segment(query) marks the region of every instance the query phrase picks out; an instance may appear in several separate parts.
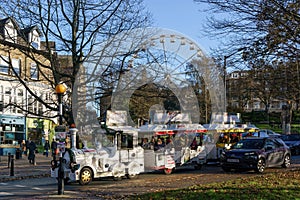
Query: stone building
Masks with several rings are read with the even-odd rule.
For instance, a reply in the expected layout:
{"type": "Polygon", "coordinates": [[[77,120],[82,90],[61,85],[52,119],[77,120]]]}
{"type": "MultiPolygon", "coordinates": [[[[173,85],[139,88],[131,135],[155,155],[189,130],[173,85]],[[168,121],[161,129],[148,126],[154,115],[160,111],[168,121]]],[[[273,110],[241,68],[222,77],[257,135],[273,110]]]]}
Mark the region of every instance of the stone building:
{"type": "Polygon", "coordinates": [[[55,118],[50,118],[56,115],[56,112],[51,111],[44,106],[38,99],[39,98],[45,101],[53,104],[55,98],[54,88],[49,84],[49,80],[53,79],[51,70],[47,68],[51,64],[45,51],[43,51],[43,42],[41,42],[42,35],[37,26],[28,27],[24,28],[20,28],[17,22],[12,18],[0,19],[0,155],[5,155],[8,153],[14,153],[15,149],[22,140],[27,140],[29,137],[40,145],[44,140],[48,138],[49,131],[52,129],[55,122],[55,118]]]}

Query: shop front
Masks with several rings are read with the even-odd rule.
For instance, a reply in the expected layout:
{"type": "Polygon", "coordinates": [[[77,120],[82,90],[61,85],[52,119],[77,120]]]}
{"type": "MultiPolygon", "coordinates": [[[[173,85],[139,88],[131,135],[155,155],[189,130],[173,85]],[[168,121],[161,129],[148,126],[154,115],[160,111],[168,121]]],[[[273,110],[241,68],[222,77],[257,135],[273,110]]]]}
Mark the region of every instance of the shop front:
{"type": "Polygon", "coordinates": [[[53,121],[52,121],[48,119],[34,118],[29,118],[28,116],[27,121],[27,138],[29,138],[33,141],[38,145],[44,145],[45,141],[47,140],[51,141],[51,139],[54,133],[53,130],[53,125],[54,125],[53,121]]]}
{"type": "Polygon", "coordinates": [[[17,149],[21,148],[20,147],[21,142],[26,139],[26,135],[25,131],[26,123],[25,117],[20,115],[10,115],[0,114],[0,154],[1,156],[11,154],[11,155],[15,155],[17,149]]]}

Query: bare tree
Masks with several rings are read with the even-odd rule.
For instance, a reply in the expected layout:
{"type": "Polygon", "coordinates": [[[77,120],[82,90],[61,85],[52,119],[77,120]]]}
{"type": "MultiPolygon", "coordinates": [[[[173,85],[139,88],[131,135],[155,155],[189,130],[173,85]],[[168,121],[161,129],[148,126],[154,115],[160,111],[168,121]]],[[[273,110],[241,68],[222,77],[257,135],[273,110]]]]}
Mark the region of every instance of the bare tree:
{"type": "Polygon", "coordinates": [[[293,0],[266,0],[262,1],[258,0],[230,0],[193,0],[196,2],[208,3],[209,8],[204,10],[212,15],[205,26],[206,34],[212,37],[219,37],[224,43],[223,53],[229,50],[235,50],[241,47],[249,49],[245,49],[245,53],[256,55],[256,57],[265,55],[272,56],[277,55],[282,57],[281,51],[289,52],[294,54],[299,53],[299,47],[300,37],[299,31],[300,17],[299,12],[300,6],[299,1],[293,0]]]}
{"type": "MultiPolygon", "coordinates": [[[[52,77],[45,80],[54,88],[58,83],[63,82],[67,84],[70,88],[70,93],[79,91],[75,86],[75,79],[79,72],[84,70],[83,64],[93,51],[94,47],[108,40],[114,36],[132,29],[144,27],[148,26],[150,22],[149,14],[143,8],[142,0],[121,0],[99,1],[92,0],[90,1],[77,0],[73,1],[67,0],[42,1],[36,0],[24,0],[18,1],[2,0],[0,7],[0,16],[12,17],[22,28],[34,26],[37,26],[44,38],[44,48],[42,52],[34,49],[30,43],[23,43],[24,48],[20,48],[23,53],[38,63],[38,69],[41,73],[46,69],[50,71],[51,76],[45,75],[45,77],[52,77]],[[57,55],[67,55],[70,61],[68,66],[63,66],[57,55]],[[47,64],[36,58],[37,54],[42,54],[50,62],[47,64]],[[53,40],[55,43],[55,49],[56,53],[53,52],[53,40]]],[[[56,105],[52,105],[37,96],[31,88],[27,88],[30,94],[49,109],[54,110],[58,109],[56,105]]],[[[67,110],[70,112],[65,116],[69,124],[73,122],[71,103],[67,110]]],[[[26,86],[24,77],[19,76],[20,83],[26,86]]],[[[106,51],[105,46],[101,51],[106,51]]],[[[5,41],[1,39],[1,44],[5,41]]]]}
{"type": "Polygon", "coordinates": [[[300,40],[300,16],[299,12],[300,8],[300,3],[296,0],[229,0],[193,0],[196,2],[207,3],[210,7],[205,10],[211,14],[205,27],[205,34],[222,39],[223,43],[223,47],[215,51],[215,57],[223,57],[231,54],[242,48],[241,54],[236,54],[228,59],[232,67],[239,69],[259,70],[260,74],[263,70],[277,79],[263,77],[263,81],[253,90],[258,91],[268,86],[269,90],[258,92],[259,98],[263,100],[267,111],[270,99],[275,97],[287,100],[291,100],[298,105],[300,100],[299,91],[299,64],[300,40]],[[284,78],[276,76],[279,72],[280,66],[273,63],[281,63],[280,65],[285,66],[285,74],[293,75],[293,79],[288,76],[284,78]],[[287,82],[289,85],[289,89],[283,90],[287,82]],[[281,91],[280,95],[276,94],[276,91],[281,91]],[[285,98],[280,97],[285,95],[285,98]]]}

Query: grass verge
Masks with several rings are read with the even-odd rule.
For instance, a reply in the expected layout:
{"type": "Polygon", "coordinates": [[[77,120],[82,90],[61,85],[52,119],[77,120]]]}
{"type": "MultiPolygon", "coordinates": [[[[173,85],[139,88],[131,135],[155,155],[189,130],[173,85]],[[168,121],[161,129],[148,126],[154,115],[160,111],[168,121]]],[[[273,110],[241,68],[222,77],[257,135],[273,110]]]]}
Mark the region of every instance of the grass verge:
{"type": "Polygon", "coordinates": [[[170,200],[188,200],[199,199],[203,200],[207,199],[212,200],[216,200],[220,199],[225,200],[232,200],[241,199],[246,200],[251,199],[255,200],[259,199],[266,200],[275,200],[300,199],[300,170],[295,170],[291,171],[287,171],[276,173],[270,173],[258,175],[254,177],[240,179],[219,183],[200,185],[196,185],[188,188],[176,190],[165,191],[156,193],[151,193],[132,197],[129,199],[142,200],[147,199],[152,200],[156,199],[163,200],[161,199],[170,200]]]}

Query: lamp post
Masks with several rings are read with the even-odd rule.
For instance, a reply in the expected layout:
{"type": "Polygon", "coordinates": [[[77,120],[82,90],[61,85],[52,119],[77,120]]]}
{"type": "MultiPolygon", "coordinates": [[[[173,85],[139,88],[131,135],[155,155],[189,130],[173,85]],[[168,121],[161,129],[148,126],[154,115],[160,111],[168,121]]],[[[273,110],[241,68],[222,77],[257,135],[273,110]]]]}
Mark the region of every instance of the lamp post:
{"type": "Polygon", "coordinates": [[[58,109],[59,113],[59,125],[62,125],[62,118],[63,112],[62,97],[64,93],[65,93],[67,88],[66,87],[64,84],[58,84],[55,88],[57,96],[58,96],[58,101],[59,105],[58,109]]]}
{"type": "Polygon", "coordinates": [[[227,95],[226,90],[227,92],[226,76],[227,75],[226,71],[227,65],[226,67],[227,63],[227,58],[230,56],[224,56],[224,62],[223,69],[224,73],[223,71],[224,75],[223,73],[224,88],[224,112],[227,112],[227,102],[226,98],[227,100],[227,95]]]}
{"type": "MultiPolygon", "coordinates": [[[[55,88],[56,93],[58,97],[58,101],[59,121],[59,125],[62,125],[63,108],[62,101],[62,97],[66,90],[66,86],[65,85],[60,83],[55,88]]],[[[59,161],[58,178],[58,195],[62,195],[64,192],[64,173],[62,165],[62,158],[63,156],[61,150],[59,153],[59,161]]]]}

